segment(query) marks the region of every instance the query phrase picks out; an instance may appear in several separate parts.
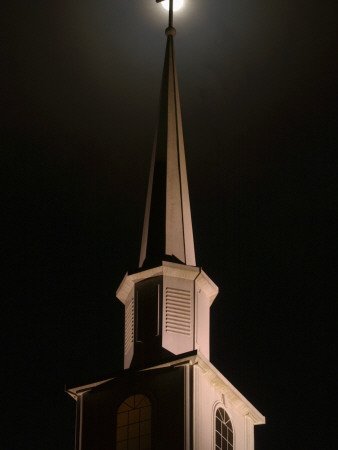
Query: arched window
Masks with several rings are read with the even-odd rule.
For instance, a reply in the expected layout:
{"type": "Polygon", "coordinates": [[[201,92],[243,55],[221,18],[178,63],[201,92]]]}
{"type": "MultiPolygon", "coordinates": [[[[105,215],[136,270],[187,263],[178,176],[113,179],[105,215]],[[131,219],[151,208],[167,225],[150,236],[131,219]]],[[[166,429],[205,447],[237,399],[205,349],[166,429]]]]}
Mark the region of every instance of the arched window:
{"type": "Polygon", "coordinates": [[[215,431],[215,450],[231,450],[234,448],[233,439],[233,428],[229,417],[224,408],[220,407],[216,410],[215,431]]]}
{"type": "Polygon", "coordinates": [[[151,404],[148,398],[143,395],[137,394],[127,398],[119,407],[117,413],[117,423],[116,446],[117,450],[151,450],[151,404]]]}

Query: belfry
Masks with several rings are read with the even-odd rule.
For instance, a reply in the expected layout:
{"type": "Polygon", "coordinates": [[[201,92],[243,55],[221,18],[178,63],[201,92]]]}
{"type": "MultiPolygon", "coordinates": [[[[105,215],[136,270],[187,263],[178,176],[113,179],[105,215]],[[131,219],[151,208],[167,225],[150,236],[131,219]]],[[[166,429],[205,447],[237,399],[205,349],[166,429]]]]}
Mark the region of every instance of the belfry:
{"type": "Polygon", "coordinates": [[[170,0],[169,25],[165,32],[167,41],[161,86],[159,116],[152,155],[138,271],[125,276],[117,291],[117,297],[125,307],[124,370],[108,378],[85,385],[67,388],[67,392],[76,400],[77,415],[76,424],[76,450],[218,450],[254,450],[254,425],[265,424],[265,418],[209,361],[210,308],[218,292],[218,288],[202,269],[196,266],[179,95],[174,51],[173,0],[170,0]]]}

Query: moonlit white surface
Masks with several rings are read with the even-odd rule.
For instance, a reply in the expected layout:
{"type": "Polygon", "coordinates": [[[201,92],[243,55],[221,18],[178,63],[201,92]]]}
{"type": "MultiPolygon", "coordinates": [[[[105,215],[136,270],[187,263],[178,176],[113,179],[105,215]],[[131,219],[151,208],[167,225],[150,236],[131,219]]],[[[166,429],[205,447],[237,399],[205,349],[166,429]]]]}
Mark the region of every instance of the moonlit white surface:
{"type": "MultiPolygon", "coordinates": [[[[179,9],[183,6],[184,0],[174,0],[173,3],[173,11],[175,11],[179,9]]],[[[165,0],[162,2],[162,6],[167,10],[169,10],[169,0],[165,0]]]]}

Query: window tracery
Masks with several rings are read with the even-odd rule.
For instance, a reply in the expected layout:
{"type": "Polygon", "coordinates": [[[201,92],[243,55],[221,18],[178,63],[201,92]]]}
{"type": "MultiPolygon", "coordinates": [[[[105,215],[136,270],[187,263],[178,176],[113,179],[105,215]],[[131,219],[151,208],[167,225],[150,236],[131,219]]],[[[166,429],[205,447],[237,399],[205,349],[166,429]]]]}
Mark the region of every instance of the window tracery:
{"type": "Polygon", "coordinates": [[[234,448],[233,429],[232,424],[229,417],[224,408],[220,407],[216,410],[215,427],[215,450],[233,450],[234,448]]]}

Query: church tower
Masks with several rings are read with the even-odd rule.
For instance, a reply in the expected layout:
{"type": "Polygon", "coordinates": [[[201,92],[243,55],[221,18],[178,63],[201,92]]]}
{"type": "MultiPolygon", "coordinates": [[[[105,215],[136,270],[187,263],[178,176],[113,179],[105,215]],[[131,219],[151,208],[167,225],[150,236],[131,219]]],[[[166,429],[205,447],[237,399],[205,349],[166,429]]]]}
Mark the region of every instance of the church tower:
{"type": "Polygon", "coordinates": [[[265,424],[265,418],[209,361],[210,308],[218,292],[218,288],[202,269],[196,265],[186,167],[180,104],[174,50],[174,38],[176,31],[173,25],[172,0],[170,0],[169,25],[165,32],[167,41],[161,87],[159,116],[152,156],[138,271],[125,276],[116,294],[125,307],[124,370],[105,379],[87,385],[68,388],[67,392],[76,400],[77,413],[76,428],[76,450],[254,450],[254,425],[265,424]]]}

